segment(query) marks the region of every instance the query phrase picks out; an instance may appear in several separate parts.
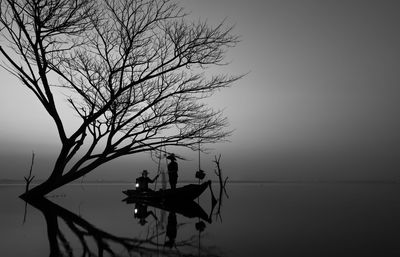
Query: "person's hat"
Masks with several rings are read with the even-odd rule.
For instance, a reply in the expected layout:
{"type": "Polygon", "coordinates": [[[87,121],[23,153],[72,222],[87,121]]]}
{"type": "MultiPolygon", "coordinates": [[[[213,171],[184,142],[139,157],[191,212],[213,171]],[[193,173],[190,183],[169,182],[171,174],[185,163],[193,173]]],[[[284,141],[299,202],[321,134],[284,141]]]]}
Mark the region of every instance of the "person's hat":
{"type": "Polygon", "coordinates": [[[148,173],[148,171],[147,170],[143,170],[142,173],[142,175],[147,175],[148,173]]]}
{"type": "Polygon", "coordinates": [[[176,160],[175,155],[176,154],[172,153],[170,155],[165,158],[172,160],[176,160]]]}

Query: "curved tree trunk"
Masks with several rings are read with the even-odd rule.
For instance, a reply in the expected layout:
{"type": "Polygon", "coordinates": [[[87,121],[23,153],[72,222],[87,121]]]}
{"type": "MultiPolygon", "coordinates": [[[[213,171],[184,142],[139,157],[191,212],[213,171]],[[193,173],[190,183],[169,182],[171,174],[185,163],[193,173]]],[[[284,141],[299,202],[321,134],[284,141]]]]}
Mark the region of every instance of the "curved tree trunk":
{"type": "Polygon", "coordinates": [[[52,172],[50,176],[45,181],[38,185],[24,192],[20,197],[25,200],[37,197],[41,197],[62,186],[70,182],[65,179],[63,175],[65,168],[67,164],[67,158],[70,148],[68,144],[64,143],[55,164],[52,172]]]}
{"type": "Polygon", "coordinates": [[[96,161],[78,170],[71,171],[70,170],[64,174],[66,164],[66,161],[60,161],[61,165],[55,168],[49,178],[45,181],[20,195],[20,199],[21,198],[25,200],[37,198],[42,197],[55,190],[56,189],[76,180],[87,174],[99,166],[107,161],[105,158],[99,157],[96,161]]]}
{"type": "Polygon", "coordinates": [[[20,197],[21,198],[25,200],[41,197],[45,196],[46,195],[56,189],[70,182],[71,181],[63,179],[63,177],[61,177],[57,179],[52,179],[50,178],[45,181],[42,183],[23,193],[20,197]]]}

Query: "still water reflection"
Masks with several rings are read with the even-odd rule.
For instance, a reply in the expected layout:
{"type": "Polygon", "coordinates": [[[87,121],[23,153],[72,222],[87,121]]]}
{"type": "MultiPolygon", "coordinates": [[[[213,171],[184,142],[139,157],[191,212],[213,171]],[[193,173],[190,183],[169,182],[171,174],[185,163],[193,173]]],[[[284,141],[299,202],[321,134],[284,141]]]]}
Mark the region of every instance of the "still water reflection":
{"type": "MultiPolygon", "coordinates": [[[[7,216],[7,211],[1,213],[2,221],[13,220],[13,225],[3,224],[8,232],[14,229],[20,234],[21,238],[13,238],[9,244],[1,247],[1,256],[194,256],[221,256],[219,249],[213,245],[202,242],[206,235],[207,228],[212,222],[213,212],[215,205],[211,205],[207,195],[195,202],[190,202],[184,205],[152,205],[142,202],[120,201],[124,198],[121,190],[128,185],[86,185],[82,186],[67,186],[49,197],[26,202],[16,200],[16,196],[20,191],[21,187],[5,186],[1,188],[4,202],[9,202],[7,209],[13,213],[15,217],[7,216]],[[35,245],[32,249],[17,247],[20,245],[31,246],[35,245]],[[20,224],[16,222],[18,216],[20,224]],[[23,205],[24,211],[20,212],[23,205]]],[[[7,233],[1,232],[3,241],[8,239],[7,233]]]]}
{"type": "Polygon", "coordinates": [[[0,256],[8,257],[19,256],[273,256],[400,256],[400,184],[296,184],[228,184],[229,199],[224,198],[223,205],[212,209],[210,194],[204,194],[198,203],[190,208],[197,209],[188,213],[183,210],[164,210],[151,206],[142,206],[135,203],[129,204],[122,201],[123,197],[121,191],[127,185],[102,185],[68,186],[61,189],[46,199],[28,204],[24,218],[25,203],[16,196],[23,190],[23,186],[0,186],[0,200],[2,205],[0,212],[0,256]]]}

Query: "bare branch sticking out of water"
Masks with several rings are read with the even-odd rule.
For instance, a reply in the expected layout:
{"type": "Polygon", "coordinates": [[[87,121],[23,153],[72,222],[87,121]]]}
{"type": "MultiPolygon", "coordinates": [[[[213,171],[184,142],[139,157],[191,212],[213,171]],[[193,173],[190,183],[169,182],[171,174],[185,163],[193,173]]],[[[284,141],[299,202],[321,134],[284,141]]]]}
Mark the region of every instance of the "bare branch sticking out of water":
{"type": "Polygon", "coordinates": [[[216,155],[215,158],[213,162],[216,164],[217,168],[215,171],[215,174],[218,176],[220,188],[221,193],[224,192],[227,198],[229,198],[229,197],[226,190],[226,185],[228,178],[228,177],[223,178],[222,172],[220,164],[221,154],[219,154],[218,159],[216,155]]]}
{"type": "Polygon", "coordinates": [[[218,158],[216,155],[213,162],[216,164],[217,168],[215,171],[215,173],[218,177],[220,189],[219,193],[218,206],[215,216],[220,219],[222,221],[221,211],[223,194],[225,194],[225,195],[228,199],[229,197],[226,190],[226,183],[228,179],[228,177],[227,176],[224,180],[222,173],[222,170],[220,164],[221,154],[219,154],[218,158]]]}
{"type": "MultiPolygon", "coordinates": [[[[29,189],[29,186],[32,181],[33,180],[35,176],[32,176],[32,174],[34,162],[35,155],[33,151],[32,152],[32,156],[30,169],[29,174],[26,178],[24,175],[24,178],[26,183],[25,187],[25,191],[26,193],[29,189]]],[[[26,221],[27,213],[27,204],[25,201],[24,215],[23,220],[23,225],[26,221]]]]}
{"type": "Polygon", "coordinates": [[[26,184],[25,188],[25,192],[27,192],[29,190],[29,186],[32,181],[33,180],[35,176],[32,176],[32,174],[34,162],[35,155],[33,151],[32,154],[32,156],[30,169],[29,174],[27,177],[25,175],[24,177],[26,184]]]}

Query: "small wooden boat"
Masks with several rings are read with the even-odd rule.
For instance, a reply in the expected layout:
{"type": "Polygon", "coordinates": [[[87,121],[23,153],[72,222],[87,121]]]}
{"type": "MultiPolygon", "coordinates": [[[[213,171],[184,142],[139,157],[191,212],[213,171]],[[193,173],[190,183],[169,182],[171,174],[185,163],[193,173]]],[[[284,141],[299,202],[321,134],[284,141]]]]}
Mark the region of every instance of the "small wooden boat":
{"type": "Polygon", "coordinates": [[[181,187],[174,189],[170,189],[154,191],[127,190],[121,191],[131,199],[139,199],[143,201],[156,202],[163,202],[167,201],[172,202],[185,202],[192,201],[197,198],[211,185],[211,180],[198,185],[196,184],[191,184],[181,187]]]}

